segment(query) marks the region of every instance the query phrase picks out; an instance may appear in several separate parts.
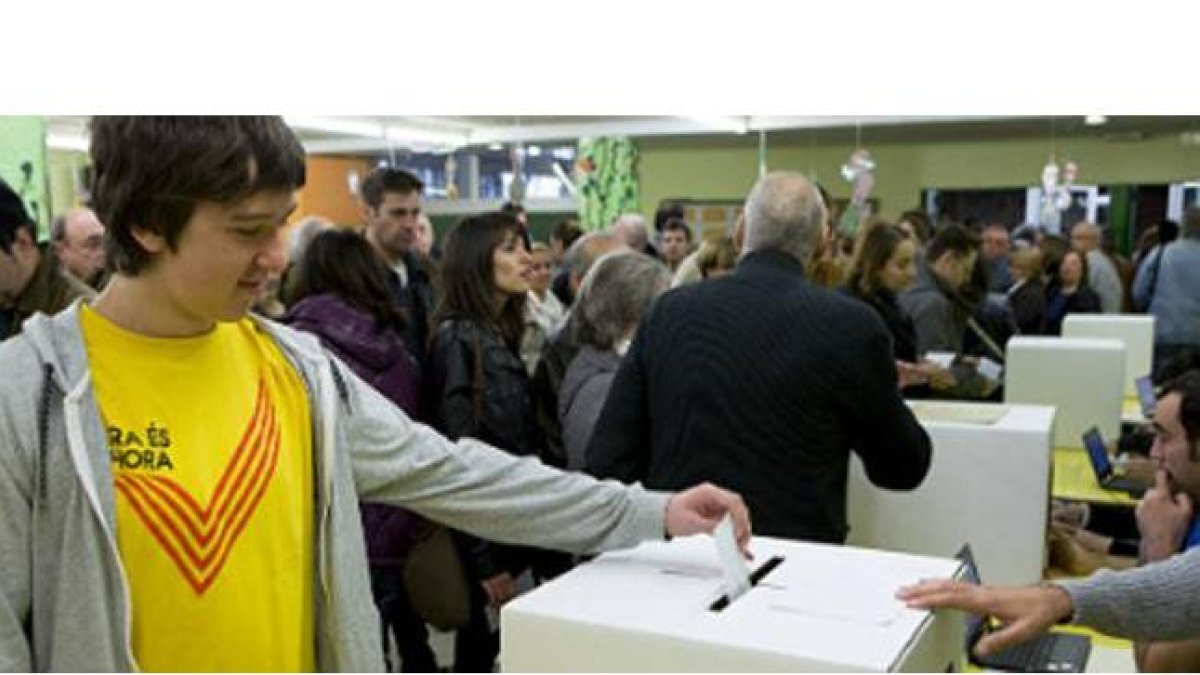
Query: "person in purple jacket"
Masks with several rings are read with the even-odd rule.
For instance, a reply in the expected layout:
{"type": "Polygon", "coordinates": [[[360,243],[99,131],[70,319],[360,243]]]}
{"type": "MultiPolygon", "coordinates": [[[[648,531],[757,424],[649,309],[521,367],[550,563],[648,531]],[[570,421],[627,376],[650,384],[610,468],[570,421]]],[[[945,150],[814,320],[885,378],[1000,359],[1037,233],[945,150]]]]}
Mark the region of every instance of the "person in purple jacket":
{"type": "MultiPolygon", "coordinates": [[[[297,266],[296,301],[283,321],[294,327],[314,334],[360,377],[401,408],[414,420],[424,420],[419,369],[403,340],[404,318],[391,298],[384,266],[365,238],[349,230],[332,229],[315,236],[297,266]]],[[[424,519],[406,510],[380,504],[362,503],[360,507],[370,563],[371,586],[384,631],[384,652],[386,656],[386,631],[391,627],[405,672],[437,672],[437,663],[428,643],[428,632],[422,618],[413,610],[403,583],[403,567],[424,519]]]]}

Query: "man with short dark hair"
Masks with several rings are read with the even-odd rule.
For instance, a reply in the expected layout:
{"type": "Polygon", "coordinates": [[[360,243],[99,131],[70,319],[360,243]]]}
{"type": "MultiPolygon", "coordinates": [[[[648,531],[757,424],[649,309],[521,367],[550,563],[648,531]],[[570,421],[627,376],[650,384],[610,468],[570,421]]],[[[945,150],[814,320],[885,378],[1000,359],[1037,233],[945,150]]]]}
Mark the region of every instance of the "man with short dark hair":
{"type": "Polygon", "coordinates": [[[104,235],[104,228],[91,209],[79,206],[52,220],[51,237],[55,253],[62,265],[64,271],[93,289],[99,288],[105,268],[104,235]]]}
{"type": "Polygon", "coordinates": [[[664,224],[661,235],[661,256],[671,272],[675,272],[685,257],[689,254],[692,240],[692,231],[682,219],[672,218],[664,224]]]}
{"type": "Polygon", "coordinates": [[[468,439],[454,443],[412,420],[334,358],[312,337],[247,313],[259,292],[286,261],[280,233],[305,181],[304,150],[281,118],[134,117],[93,119],[91,130],[96,210],[107,227],[115,274],[94,304],[77,303],[55,316],[35,315],[20,336],[0,344],[0,635],[0,671],[378,671],[383,667],[378,616],[372,601],[358,506],[360,499],[407,508],[446,525],[493,540],[587,552],[711,530],[725,513],[732,513],[743,546],[749,536],[748,517],[738,497],[708,485],[670,496],[559,472],[468,439]]]}
{"type": "Polygon", "coordinates": [[[1013,284],[1009,263],[1010,241],[1008,229],[1003,223],[992,223],[983,228],[982,239],[982,252],[986,261],[989,275],[988,286],[988,292],[1005,294],[1013,284]]]}
{"type": "Polygon", "coordinates": [[[81,282],[63,274],[58,261],[51,252],[38,245],[36,238],[36,225],[28,215],[21,199],[4,181],[0,179],[0,341],[20,331],[22,323],[35,312],[58,312],[79,297],[90,297],[94,293],[81,282]]]}
{"type": "MultiPolygon", "coordinates": [[[[947,352],[962,356],[969,320],[976,309],[963,292],[969,287],[979,253],[979,238],[964,227],[952,223],[940,229],[929,243],[924,256],[918,259],[918,279],[899,299],[902,306],[911,317],[916,328],[918,353],[922,357],[930,351],[947,352]]],[[[952,380],[945,383],[930,382],[939,396],[971,399],[986,398],[994,389],[994,384],[965,362],[959,361],[951,368],[952,380]]]]}
{"type": "Polygon", "coordinates": [[[393,271],[390,279],[394,296],[407,321],[403,333],[405,344],[411,355],[421,364],[425,361],[431,320],[436,300],[432,274],[425,261],[415,250],[423,207],[423,183],[411,172],[399,168],[379,167],[370,173],[360,187],[361,212],[365,223],[365,236],[393,271]]]}
{"type": "Polygon", "coordinates": [[[930,466],[930,440],[900,396],[889,330],[868,306],[808,282],[804,269],[828,231],[826,207],[814,186],[802,174],[772,173],[759,180],[746,200],[743,254],[734,272],[723,277],[674,289],[658,298],[642,321],[614,379],[586,453],[587,470],[595,475],[663,487],[710,479],[736,488],[754,509],[756,530],[771,536],[842,544],[847,534],[846,489],[851,450],[861,457],[870,481],[883,488],[905,490],[919,486],[930,466]]]}

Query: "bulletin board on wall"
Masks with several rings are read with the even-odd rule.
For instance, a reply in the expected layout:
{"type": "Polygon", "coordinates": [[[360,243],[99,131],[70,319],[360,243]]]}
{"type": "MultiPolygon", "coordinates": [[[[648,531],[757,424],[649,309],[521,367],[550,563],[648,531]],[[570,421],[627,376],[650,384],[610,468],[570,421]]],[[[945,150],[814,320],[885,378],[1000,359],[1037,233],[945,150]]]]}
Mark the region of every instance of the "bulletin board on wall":
{"type": "Polygon", "coordinates": [[[40,239],[47,239],[50,217],[48,184],[46,174],[45,124],[41,117],[31,116],[0,116],[0,176],[23,200],[28,214],[38,225],[40,239]]]}
{"type": "Polygon", "coordinates": [[[732,235],[739,215],[744,204],[743,200],[730,199],[724,200],[669,199],[661,201],[659,206],[668,203],[681,204],[684,208],[684,219],[694,235],[702,240],[709,241],[732,235]]]}

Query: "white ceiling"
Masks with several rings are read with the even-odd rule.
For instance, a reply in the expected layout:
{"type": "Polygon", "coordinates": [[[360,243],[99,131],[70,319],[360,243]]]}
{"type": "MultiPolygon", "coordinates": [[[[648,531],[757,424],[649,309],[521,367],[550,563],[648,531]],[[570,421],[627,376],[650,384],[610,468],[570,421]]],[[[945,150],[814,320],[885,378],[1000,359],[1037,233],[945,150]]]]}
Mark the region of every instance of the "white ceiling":
{"type": "MultiPolygon", "coordinates": [[[[297,132],[307,151],[314,154],[374,154],[396,148],[407,148],[418,151],[504,143],[558,141],[603,135],[644,136],[733,135],[764,130],[768,131],[843,127],[1002,121],[1013,117],[979,116],[740,116],[714,117],[660,116],[498,116],[368,116],[285,117],[297,132]]],[[[48,145],[55,149],[87,150],[87,116],[56,116],[47,118],[48,145]]]]}

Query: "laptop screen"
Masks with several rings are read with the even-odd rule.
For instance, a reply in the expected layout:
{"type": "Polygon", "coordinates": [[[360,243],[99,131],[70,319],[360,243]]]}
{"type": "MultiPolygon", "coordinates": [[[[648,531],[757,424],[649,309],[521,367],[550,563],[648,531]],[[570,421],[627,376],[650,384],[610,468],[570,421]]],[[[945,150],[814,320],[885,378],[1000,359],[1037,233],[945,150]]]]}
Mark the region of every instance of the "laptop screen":
{"type": "Polygon", "coordinates": [[[1135,382],[1140,404],[1143,413],[1145,417],[1151,417],[1157,402],[1153,384],[1149,375],[1138,377],[1135,382]]]}
{"type": "Polygon", "coordinates": [[[1112,467],[1110,463],[1104,441],[1097,427],[1092,427],[1082,434],[1082,440],[1095,473],[1100,481],[1106,480],[1112,472],[1112,467]]]}

